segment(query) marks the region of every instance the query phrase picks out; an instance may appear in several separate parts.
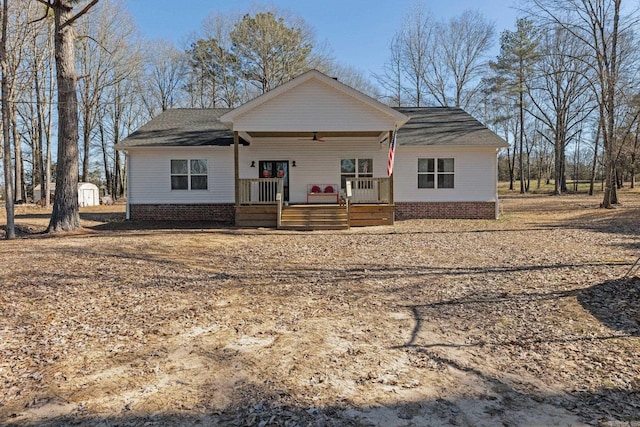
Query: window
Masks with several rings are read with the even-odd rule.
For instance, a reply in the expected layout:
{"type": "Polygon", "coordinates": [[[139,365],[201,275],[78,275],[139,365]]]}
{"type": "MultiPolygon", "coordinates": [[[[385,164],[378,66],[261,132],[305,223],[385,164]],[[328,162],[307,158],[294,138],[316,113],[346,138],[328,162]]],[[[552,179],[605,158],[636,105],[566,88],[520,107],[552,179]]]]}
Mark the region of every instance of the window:
{"type": "Polygon", "coordinates": [[[192,160],[171,160],[171,190],[208,190],[208,184],[207,159],[194,159],[192,160]]]}
{"type": "Polygon", "coordinates": [[[454,188],[454,158],[423,158],[418,160],[418,188],[433,189],[450,189],[454,188]]]}
{"type": "Polygon", "coordinates": [[[341,188],[346,189],[346,178],[362,178],[373,177],[373,159],[341,159],[341,188]]]}

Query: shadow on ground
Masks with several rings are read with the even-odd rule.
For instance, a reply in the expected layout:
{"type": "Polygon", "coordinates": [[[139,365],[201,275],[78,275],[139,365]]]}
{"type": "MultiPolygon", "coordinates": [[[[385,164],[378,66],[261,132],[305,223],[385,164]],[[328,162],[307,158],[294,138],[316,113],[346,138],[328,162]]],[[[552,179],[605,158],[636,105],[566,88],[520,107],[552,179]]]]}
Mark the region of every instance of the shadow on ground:
{"type": "Polygon", "coordinates": [[[585,289],[580,291],[577,296],[578,302],[588,311],[603,324],[612,329],[636,336],[640,336],[640,277],[628,277],[604,282],[585,289]]]}
{"type": "MultiPolygon", "coordinates": [[[[4,420],[2,425],[19,427],[34,426],[46,427],[71,425],[80,426],[230,426],[268,426],[272,427],[303,426],[333,427],[352,426],[463,426],[487,425],[521,426],[562,425],[635,426],[640,420],[640,413],[629,415],[624,402],[628,402],[630,393],[637,399],[640,395],[639,390],[605,390],[601,392],[559,396],[521,392],[494,378],[479,375],[478,381],[488,382],[491,386],[486,394],[479,396],[468,396],[365,406],[351,405],[347,402],[325,407],[316,407],[298,403],[285,391],[278,392],[260,384],[245,384],[245,392],[252,394],[241,404],[234,404],[220,411],[213,411],[205,409],[148,413],[136,413],[134,408],[125,407],[120,415],[92,415],[80,404],[73,415],[40,419],[35,422],[17,417],[4,420]]],[[[435,362],[449,365],[454,369],[468,370],[454,361],[430,353],[435,362]]]]}
{"type": "MultiPolygon", "coordinates": [[[[566,220],[558,222],[554,227],[565,229],[574,229],[589,230],[606,234],[632,236],[640,236],[640,208],[636,206],[618,206],[612,209],[592,209],[566,220]]],[[[635,244],[635,248],[640,248],[640,241],[635,244]]],[[[604,237],[603,244],[609,243],[604,237]]]]}
{"type": "Polygon", "coordinates": [[[211,221],[150,221],[128,220],[118,217],[105,220],[99,218],[99,213],[95,218],[93,213],[91,216],[85,215],[81,215],[82,219],[104,223],[89,227],[87,228],[97,231],[134,231],[157,230],[193,230],[210,229],[221,230],[233,228],[230,224],[211,221]]]}

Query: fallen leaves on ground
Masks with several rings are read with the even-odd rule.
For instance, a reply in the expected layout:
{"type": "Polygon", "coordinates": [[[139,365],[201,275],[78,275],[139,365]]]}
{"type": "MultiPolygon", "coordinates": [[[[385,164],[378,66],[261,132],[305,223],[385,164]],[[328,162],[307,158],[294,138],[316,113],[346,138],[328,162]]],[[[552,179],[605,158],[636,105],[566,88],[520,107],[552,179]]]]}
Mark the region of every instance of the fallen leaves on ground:
{"type": "Polygon", "coordinates": [[[583,196],[508,198],[500,221],[418,220],[398,222],[395,226],[306,233],[259,229],[240,229],[207,225],[122,223],[118,205],[83,213],[85,231],[54,237],[32,233],[46,227],[46,212],[22,206],[16,221],[24,232],[18,240],[0,242],[0,423],[20,425],[174,425],[193,424],[238,426],[447,425],[615,425],[640,422],[640,339],[638,299],[640,288],[638,273],[623,277],[640,253],[640,193],[631,191],[622,194],[625,205],[611,211],[598,209],[596,199],[583,196]]]}

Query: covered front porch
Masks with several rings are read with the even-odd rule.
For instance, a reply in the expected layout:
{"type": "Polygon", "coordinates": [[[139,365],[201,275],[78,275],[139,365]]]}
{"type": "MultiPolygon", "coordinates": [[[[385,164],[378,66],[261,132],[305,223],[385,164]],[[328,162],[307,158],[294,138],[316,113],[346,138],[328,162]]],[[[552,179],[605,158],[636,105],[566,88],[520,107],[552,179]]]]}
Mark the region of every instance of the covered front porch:
{"type": "Polygon", "coordinates": [[[393,176],[387,175],[387,157],[394,132],[408,120],[407,116],[315,70],[310,71],[223,115],[220,120],[234,132],[235,214],[237,226],[276,226],[280,228],[347,228],[351,226],[385,224],[393,223],[393,176]]]}
{"type": "Polygon", "coordinates": [[[280,229],[301,229],[308,230],[331,229],[347,229],[351,227],[381,225],[392,225],[394,220],[392,178],[346,178],[344,188],[340,188],[339,184],[323,184],[305,183],[308,192],[306,202],[300,203],[292,203],[285,199],[285,176],[278,178],[251,178],[238,180],[238,202],[235,208],[236,225],[244,227],[276,227],[280,229]]]}

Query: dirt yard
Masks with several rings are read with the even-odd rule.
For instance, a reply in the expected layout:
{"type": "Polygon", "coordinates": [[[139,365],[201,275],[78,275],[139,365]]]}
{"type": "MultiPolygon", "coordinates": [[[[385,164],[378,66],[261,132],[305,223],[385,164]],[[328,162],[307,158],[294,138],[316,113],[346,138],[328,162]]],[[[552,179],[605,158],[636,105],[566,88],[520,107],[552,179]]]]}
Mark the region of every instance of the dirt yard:
{"type": "Polygon", "coordinates": [[[20,205],[18,211],[19,239],[0,243],[0,425],[39,425],[162,426],[166,425],[281,426],[640,426],[640,271],[623,277],[640,254],[640,191],[622,191],[622,206],[614,210],[598,210],[599,198],[583,196],[505,197],[502,218],[497,221],[428,220],[398,222],[394,227],[374,227],[335,232],[289,232],[266,229],[241,229],[203,224],[150,224],[123,222],[123,205],[82,210],[84,231],[53,237],[36,233],[47,225],[48,210],[20,205]]]}

